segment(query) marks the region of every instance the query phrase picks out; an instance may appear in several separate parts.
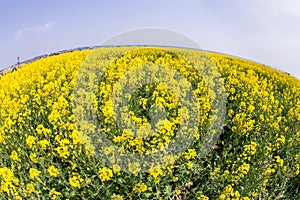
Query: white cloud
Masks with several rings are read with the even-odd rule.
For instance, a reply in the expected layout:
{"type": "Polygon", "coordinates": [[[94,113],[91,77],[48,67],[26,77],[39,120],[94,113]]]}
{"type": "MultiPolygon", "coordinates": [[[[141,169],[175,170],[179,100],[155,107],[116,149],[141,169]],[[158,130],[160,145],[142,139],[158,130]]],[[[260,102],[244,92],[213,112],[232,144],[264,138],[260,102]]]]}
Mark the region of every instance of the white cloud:
{"type": "Polygon", "coordinates": [[[20,39],[22,38],[25,33],[32,32],[32,33],[35,32],[43,32],[48,30],[53,27],[56,23],[55,21],[51,21],[42,25],[34,26],[36,27],[26,27],[20,30],[19,30],[14,34],[15,38],[20,39]]]}

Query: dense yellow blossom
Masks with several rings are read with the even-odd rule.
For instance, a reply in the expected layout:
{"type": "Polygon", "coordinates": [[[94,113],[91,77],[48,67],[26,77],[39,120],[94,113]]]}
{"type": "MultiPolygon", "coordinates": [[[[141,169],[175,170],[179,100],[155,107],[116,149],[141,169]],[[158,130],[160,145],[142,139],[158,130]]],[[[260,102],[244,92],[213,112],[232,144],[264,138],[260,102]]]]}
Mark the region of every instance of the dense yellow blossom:
{"type": "Polygon", "coordinates": [[[147,185],[144,183],[138,183],[134,185],[133,190],[134,191],[138,193],[141,193],[146,191],[147,189],[147,185]]]}
{"type": "Polygon", "coordinates": [[[30,168],[29,172],[29,176],[31,179],[35,179],[40,181],[39,175],[42,173],[38,170],[34,168],[30,168]]]}
{"type": "Polygon", "coordinates": [[[53,188],[49,191],[49,197],[50,195],[51,199],[57,199],[57,197],[61,195],[61,193],[57,191],[53,188]]]}
{"type": "Polygon", "coordinates": [[[52,164],[47,170],[50,175],[50,176],[57,177],[60,172],[60,170],[54,166],[52,164]]]}
{"type": "Polygon", "coordinates": [[[14,161],[20,161],[20,159],[17,152],[15,150],[13,151],[12,152],[10,156],[10,158],[14,161]]]}
{"type": "Polygon", "coordinates": [[[73,176],[69,178],[69,183],[72,187],[77,188],[81,189],[79,188],[81,188],[81,183],[83,180],[80,175],[73,175],[73,176]]]}
{"type": "Polygon", "coordinates": [[[289,199],[295,199],[299,184],[300,162],[299,156],[300,146],[300,81],[284,73],[266,66],[239,58],[215,53],[189,49],[160,47],[109,47],[95,50],[76,51],[47,57],[25,65],[0,77],[0,199],[67,199],[92,198],[122,200],[127,199],[277,199],[284,195],[289,199]],[[225,122],[214,125],[223,109],[226,115],[225,122]],[[212,137],[213,142],[205,139],[213,136],[219,127],[222,131],[220,137],[212,137]],[[222,94],[220,85],[224,85],[226,102],[219,102],[222,94]],[[183,127],[184,122],[195,119],[196,125],[189,127],[183,127]],[[185,101],[185,97],[191,95],[195,98],[195,104],[185,101]],[[190,139],[188,145],[174,145],[175,141],[184,141],[190,139]],[[197,116],[192,116],[188,107],[193,107],[197,112],[197,116]],[[153,162],[146,156],[157,155],[158,159],[153,162]],[[154,77],[151,83],[145,81],[150,73],[154,77]],[[136,160],[130,158],[129,154],[135,155],[136,160]]]}
{"type": "Polygon", "coordinates": [[[35,143],[36,138],[33,136],[29,136],[26,138],[26,142],[29,147],[32,148],[35,143]]]}
{"type": "Polygon", "coordinates": [[[109,181],[113,176],[113,171],[109,168],[105,167],[100,169],[99,170],[98,172],[100,177],[102,181],[109,181]]]}
{"type": "Polygon", "coordinates": [[[30,157],[30,160],[34,163],[38,162],[37,161],[37,155],[35,153],[31,153],[29,157],[30,157]]]}

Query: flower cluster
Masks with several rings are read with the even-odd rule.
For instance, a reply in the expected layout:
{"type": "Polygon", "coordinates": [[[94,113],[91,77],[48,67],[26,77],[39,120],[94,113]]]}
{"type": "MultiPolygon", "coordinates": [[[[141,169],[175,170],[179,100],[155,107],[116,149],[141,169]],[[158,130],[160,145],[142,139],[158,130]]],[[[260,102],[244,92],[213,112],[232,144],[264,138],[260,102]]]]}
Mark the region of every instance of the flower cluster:
{"type": "Polygon", "coordinates": [[[0,77],[0,199],[79,199],[83,198],[118,199],[274,199],[284,196],[288,199],[296,198],[299,190],[300,157],[300,81],[286,74],[266,66],[238,58],[219,54],[179,48],[153,47],[118,47],[114,48],[100,48],[96,55],[90,50],[76,51],[48,57],[25,65],[0,77]],[[201,146],[207,137],[215,134],[217,128],[223,129],[220,136],[205,157],[201,146]],[[224,123],[215,128],[211,128],[218,119],[221,108],[225,108],[226,116],[224,123]],[[219,100],[222,93],[219,83],[223,84],[226,94],[226,105],[220,104],[219,100]],[[154,154],[159,162],[140,161],[154,154]],[[195,124],[184,126],[191,121],[195,124]],[[129,154],[135,156],[133,161],[129,154]],[[86,71],[81,72],[84,65],[86,71]]]}

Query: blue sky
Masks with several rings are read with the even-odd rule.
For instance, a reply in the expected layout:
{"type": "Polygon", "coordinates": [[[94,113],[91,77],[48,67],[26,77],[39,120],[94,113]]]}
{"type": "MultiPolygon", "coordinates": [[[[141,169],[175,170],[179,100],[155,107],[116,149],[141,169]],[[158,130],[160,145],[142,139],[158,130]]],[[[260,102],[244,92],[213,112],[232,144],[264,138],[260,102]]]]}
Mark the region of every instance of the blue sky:
{"type": "Polygon", "coordinates": [[[177,31],[192,39],[205,49],[234,55],[256,61],[290,73],[300,79],[300,0],[251,0],[247,1],[229,0],[125,0],[80,0],[64,0],[40,1],[28,0],[24,1],[12,0],[0,0],[0,69],[16,63],[18,55],[22,61],[39,55],[77,47],[98,45],[112,36],[125,31],[146,27],[154,27],[177,31]]]}

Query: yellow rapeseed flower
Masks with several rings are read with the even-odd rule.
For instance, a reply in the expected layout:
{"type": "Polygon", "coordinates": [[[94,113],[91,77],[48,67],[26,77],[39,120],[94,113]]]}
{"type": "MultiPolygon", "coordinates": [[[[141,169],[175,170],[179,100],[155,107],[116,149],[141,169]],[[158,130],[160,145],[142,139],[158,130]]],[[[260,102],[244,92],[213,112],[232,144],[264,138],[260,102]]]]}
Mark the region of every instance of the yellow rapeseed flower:
{"type": "Polygon", "coordinates": [[[41,146],[43,150],[46,150],[49,146],[50,148],[50,144],[49,140],[45,139],[41,140],[38,142],[40,146],[41,146]]]}
{"type": "Polygon", "coordinates": [[[30,157],[30,160],[34,163],[36,163],[38,159],[37,160],[37,155],[35,153],[31,153],[29,157],[30,157]]]}
{"type": "Polygon", "coordinates": [[[120,195],[113,194],[111,197],[111,200],[123,200],[123,197],[120,195]]]}
{"type": "Polygon", "coordinates": [[[47,170],[50,175],[50,176],[57,177],[60,172],[60,170],[53,165],[51,165],[47,170]]]}
{"type": "Polygon", "coordinates": [[[61,193],[55,190],[55,188],[52,188],[49,192],[49,197],[50,195],[51,199],[55,200],[53,199],[57,199],[58,196],[63,195],[61,193]]]}
{"type": "Polygon", "coordinates": [[[138,183],[134,185],[133,190],[133,191],[138,193],[142,193],[146,191],[147,191],[147,185],[144,183],[138,183]]]}
{"type": "Polygon", "coordinates": [[[106,167],[100,169],[99,170],[98,172],[100,177],[102,181],[109,181],[113,176],[113,172],[110,168],[106,167]]]}
{"type": "Polygon", "coordinates": [[[69,182],[72,187],[80,189],[81,187],[80,183],[84,180],[79,176],[81,175],[73,175],[73,176],[69,178],[69,182]]]}
{"type": "Polygon", "coordinates": [[[36,139],[34,136],[28,136],[26,139],[26,143],[31,149],[35,143],[36,139]]]}
{"type": "Polygon", "coordinates": [[[21,161],[19,157],[18,158],[18,153],[14,150],[13,150],[10,156],[10,158],[14,161],[19,161],[20,162],[21,161]]]}
{"type": "Polygon", "coordinates": [[[38,170],[34,168],[30,168],[29,173],[29,177],[33,179],[39,180],[40,181],[39,175],[42,173],[38,170]]]}

